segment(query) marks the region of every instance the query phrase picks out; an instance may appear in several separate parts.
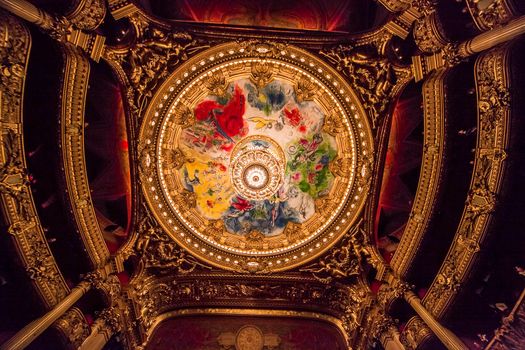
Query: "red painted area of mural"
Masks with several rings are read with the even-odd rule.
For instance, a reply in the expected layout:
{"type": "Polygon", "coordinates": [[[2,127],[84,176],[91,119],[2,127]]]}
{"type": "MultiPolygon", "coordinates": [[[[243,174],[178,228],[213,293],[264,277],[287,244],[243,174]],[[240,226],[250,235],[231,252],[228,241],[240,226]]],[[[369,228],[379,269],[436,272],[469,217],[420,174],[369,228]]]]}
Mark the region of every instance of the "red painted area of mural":
{"type": "Polygon", "coordinates": [[[162,3],[162,6],[167,6],[175,12],[177,19],[220,24],[256,26],[296,29],[332,31],[346,31],[348,27],[359,21],[357,8],[365,6],[361,0],[328,1],[314,0],[291,1],[275,0],[254,1],[232,0],[217,0],[213,1],[201,0],[176,0],[168,5],[162,3]]]}
{"type": "Polygon", "coordinates": [[[416,97],[407,97],[400,100],[397,104],[392,118],[391,127],[385,161],[383,178],[376,217],[375,230],[376,242],[384,258],[388,261],[392,258],[403,233],[412,206],[415,193],[410,183],[417,181],[421,162],[422,148],[421,142],[417,139],[422,117],[422,113],[420,109],[420,99],[416,97]]]}
{"type": "MultiPolygon", "coordinates": [[[[213,350],[225,349],[228,343],[235,340],[241,328],[248,325],[256,327],[262,334],[263,338],[270,339],[279,343],[277,349],[297,349],[306,350],[325,349],[338,350],[347,349],[344,339],[338,329],[328,323],[306,319],[294,318],[263,317],[225,316],[189,316],[166,320],[155,330],[148,345],[147,350],[190,350],[198,349],[213,350]]],[[[232,350],[236,346],[231,346],[232,350]]]]}

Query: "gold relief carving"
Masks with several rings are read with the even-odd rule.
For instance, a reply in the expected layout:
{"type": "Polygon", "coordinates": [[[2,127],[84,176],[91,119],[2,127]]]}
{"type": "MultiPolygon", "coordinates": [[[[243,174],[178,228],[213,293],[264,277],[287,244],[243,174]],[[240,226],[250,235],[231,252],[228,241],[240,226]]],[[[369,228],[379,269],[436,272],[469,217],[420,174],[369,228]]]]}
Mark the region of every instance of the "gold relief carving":
{"type": "Polygon", "coordinates": [[[267,273],[269,272],[268,268],[268,264],[266,260],[262,258],[245,258],[240,261],[240,271],[242,272],[257,273],[267,273]]]}
{"type": "Polygon", "coordinates": [[[196,159],[187,157],[185,153],[181,150],[179,148],[172,150],[166,150],[165,153],[165,158],[170,167],[172,167],[177,170],[181,168],[184,164],[189,163],[193,163],[196,159]]]}
{"type": "Polygon", "coordinates": [[[508,45],[487,52],[477,58],[475,67],[477,91],[478,95],[478,139],[476,149],[475,160],[471,183],[461,220],[458,225],[454,241],[441,268],[423,301],[424,306],[436,317],[443,315],[447,307],[453,299],[468,274],[472,261],[477,253],[481,248],[489,220],[496,205],[496,197],[500,188],[506,154],[504,150],[507,145],[506,137],[510,110],[510,96],[506,79],[507,55],[508,45]]]}
{"type": "Polygon", "coordinates": [[[151,167],[155,164],[156,160],[156,156],[154,146],[153,144],[146,144],[140,143],[138,147],[138,169],[140,174],[144,176],[150,172],[151,167]]]}
{"type": "Polygon", "coordinates": [[[336,279],[346,278],[358,276],[361,274],[362,270],[360,263],[360,258],[357,254],[353,244],[355,237],[359,232],[360,224],[353,226],[338,246],[331,249],[327,255],[321,258],[315,263],[307,266],[300,269],[301,272],[311,273],[316,279],[323,283],[329,283],[336,279]]]}
{"type": "Polygon", "coordinates": [[[484,143],[490,146],[490,141],[492,138],[492,132],[496,126],[500,125],[505,112],[510,107],[510,93],[508,89],[501,80],[494,79],[493,72],[487,71],[479,71],[477,76],[478,96],[478,104],[480,123],[484,133],[488,139],[484,143]]]}
{"type": "Polygon", "coordinates": [[[74,10],[67,14],[66,17],[78,28],[84,30],[93,30],[97,28],[102,22],[106,14],[106,10],[105,1],[101,0],[79,0],[74,10]]]}
{"type": "Polygon", "coordinates": [[[187,190],[183,189],[185,190],[182,190],[173,197],[173,199],[176,203],[177,206],[183,210],[188,210],[196,207],[197,199],[196,194],[187,190]]]}
{"type": "Polygon", "coordinates": [[[329,164],[329,169],[331,173],[335,176],[341,177],[344,178],[349,178],[350,176],[351,171],[352,167],[352,159],[347,157],[338,157],[329,164]]]}
{"type": "Polygon", "coordinates": [[[294,222],[289,222],[286,227],[284,233],[288,242],[293,243],[303,237],[303,233],[301,228],[301,224],[293,223],[294,222]]]}
{"type": "Polygon", "coordinates": [[[141,111],[145,108],[147,103],[153,95],[154,91],[168,75],[172,71],[182,62],[188,59],[188,56],[209,46],[208,45],[199,43],[186,33],[174,32],[165,32],[146,22],[142,21],[141,34],[135,45],[124,54],[117,53],[110,50],[106,52],[106,56],[109,60],[122,65],[127,75],[133,91],[133,96],[131,100],[133,111],[139,118],[142,117],[141,111]]]}
{"type": "Polygon", "coordinates": [[[323,122],[323,132],[327,133],[333,136],[335,136],[340,133],[344,132],[345,129],[340,120],[336,115],[331,114],[327,114],[323,122]]]}
{"type": "MultiPolygon", "coordinates": [[[[222,72],[218,71],[210,75],[206,79],[206,87],[209,93],[216,96],[221,97],[226,95],[229,84],[228,84],[224,75],[222,72]]],[[[187,117],[183,119],[187,119],[187,117]]],[[[191,114],[191,109],[190,112],[191,114]]]]}
{"type": "Polygon", "coordinates": [[[298,80],[296,85],[295,86],[295,91],[297,102],[301,103],[301,102],[305,101],[312,100],[314,96],[315,96],[317,91],[317,87],[314,82],[309,80],[304,77],[303,77],[298,80]]]}
{"type": "Polygon", "coordinates": [[[71,347],[77,349],[82,343],[90,334],[90,327],[87,322],[82,312],[76,307],[74,307],[69,310],[60,318],[55,322],[55,327],[61,331],[66,337],[71,347]]]}
{"type": "Polygon", "coordinates": [[[218,242],[219,242],[224,233],[225,229],[224,222],[221,220],[210,220],[203,232],[203,234],[209,237],[218,242]]]}
{"type": "Polygon", "coordinates": [[[448,41],[446,37],[440,20],[436,12],[433,12],[429,15],[419,19],[415,22],[413,33],[416,44],[423,52],[430,53],[436,52],[445,45],[448,41]]]}
{"type": "Polygon", "coordinates": [[[259,89],[263,88],[265,86],[273,80],[273,69],[269,62],[261,62],[259,61],[252,64],[251,69],[250,81],[254,83],[259,89]]]}
{"type": "Polygon", "coordinates": [[[110,329],[113,334],[122,331],[122,324],[120,314],[120,310],[115,307],[110,307],[102,310],[99,314],[98,320],[104,323],[104,325],[110,329]]]}
{"type": "Polygon", "coordinates": [[[387,106],[390,101],[393,88],[397,80],[394,69],[387,59],[379,54],[376,48],[370,45],[365,46],[340,45],[329,50],[324,50],[320,51],[320,55],[324,56],[330,62],[336,66],[336,68],[344,74],[360,96],[363,101],[363,105],[371,112],[372,121],[372,128],[377,128],[386,111],[387,106]]]}
{"type": "Polygon", "coordinates": [[[243,40],[238,43],[242,48],[246,54],[259,56],[263,58],[275,56],[278,56],[281,52],[286,50],[287,46],[286,44],[274,42],[263,42],[256,40],[243,40]]]}
{"type": "Polygon", "coordinates": [[[378,291],[377,296],[377,301],[379,306],[384,310],[388,310],[393,302],[398,299],[404,297],[406,293],[412,291],[413,287],[407,283],[394,276],[393,276],[391,272],[387,272],[387,278],[388,282],[381,285],[378,291]]]}
{"type": "Polygon", "coordinates": [[[408,9],[411,5],[411,0],[378,0],[381,4],[385,6],[389,11],[393,12],[397,12],[402,11],[408,9]]]}
{"type": "Polygon", "coordinates": [[[192,256],[188,254],[183,250],[179,248],[175,242],[165,233],[150,212],[148,208],[144,205],[142,210],[143,216],[140,221],[138,227],[139,236],[135,245],[135,250],[140,256],[141,260],[147,268],[150,267],[159,268],[176,271],[182,274],[186,274],[193,271],[196,267],[209,268],[198,261],[192,256]]]}
{"type": "Polygon", "coordinates": [[[180,126],[184,129],[191,127],[195,122],[195,117],[193,111],[189,108],[185,106],[180,107],[175,113],[175,117],[174,120],[176,124],[180,126]]]}
{"type": "Polygon", "coordinates": [[[427,16],[435,12],[437,5],[437,1],[439,0],[412,0],[411,5],[414,9],[418,11],[419,13],[427,16]]]}
{"type": "Polygon", "coordinates": [[[518,14],[513,11],[513,7],[509,0],[491,0],[487,1],[471,0],[466,0],[466,3],[473,19],[477,27],[481,30],[488,30],[501,25],[505,24],[518,14]]]}

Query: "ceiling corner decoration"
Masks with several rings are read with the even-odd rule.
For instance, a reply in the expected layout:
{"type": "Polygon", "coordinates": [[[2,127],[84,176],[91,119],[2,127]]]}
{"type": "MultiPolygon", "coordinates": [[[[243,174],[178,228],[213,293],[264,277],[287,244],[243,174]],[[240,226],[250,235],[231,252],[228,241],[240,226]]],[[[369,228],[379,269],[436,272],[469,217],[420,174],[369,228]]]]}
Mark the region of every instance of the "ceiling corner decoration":
{"type": "Polygon", "coordinates": [[[139,137],[140,179],[147,202],[164,230],[180,245],[201,259],[215,266],[240,272],[259,272],[282,271],[302,264],[320,255],[338,241],[359,218],[368,192],[373,154],[373,136],[365,112],[353,90],[337,72],[317,57],[301,49],[289,45],[252,41],[221,44],[202,52],[182,64],[160,87],[146,110],[139,137]]]}

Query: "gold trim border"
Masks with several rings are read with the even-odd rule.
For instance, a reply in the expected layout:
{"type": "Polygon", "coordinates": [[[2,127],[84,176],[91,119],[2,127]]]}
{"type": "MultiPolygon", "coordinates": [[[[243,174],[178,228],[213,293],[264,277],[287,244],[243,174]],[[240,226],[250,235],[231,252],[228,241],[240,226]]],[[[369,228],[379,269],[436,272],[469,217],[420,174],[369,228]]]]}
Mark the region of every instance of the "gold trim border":
{"type": "Polygon", "coordinates": [[[422,91],[423,95],[424,117],[424,143],[423,156],[418,184],[413,206],[402,237],[398,247],[391,261],[391,267],[399,276],[404,277],[411,265],[425,233],[436,202],[439,189],[439,182],[443,169],[443,158],[445,118],[445,101],[444,82],[448,73],[447,69],[436,72],[424,82],[422,91]]]}
{"type": "Polygon", "coordinates": [[[65,63],[61,101],[61,118],[60,129],[61,135],[63,171],[71,209],[75,219],[74,221],[87,253],[95,268],[103,266],[110,255],[101,231],[92,202],[86,166],[84,144],[84,114],[89,80],[90,66],[89,60],[76,48],[67,44],[62,46],[65,63]]]}

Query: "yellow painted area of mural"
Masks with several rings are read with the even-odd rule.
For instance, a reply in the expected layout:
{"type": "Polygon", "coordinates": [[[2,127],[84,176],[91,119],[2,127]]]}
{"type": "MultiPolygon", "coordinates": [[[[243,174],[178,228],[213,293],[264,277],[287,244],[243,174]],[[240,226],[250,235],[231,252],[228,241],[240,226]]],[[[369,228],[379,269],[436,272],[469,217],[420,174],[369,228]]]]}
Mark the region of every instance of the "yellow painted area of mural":
{"type": "Polygon", "coordinates": [[[181,175],[184,179],[184,169],[188,170],[186,182],[190,182],[194,192],[197,196],[197,207],[203,216],[211,220],[220,219],[224,213],[229,209],[231,197],[235,194],[230,181],[227,166],[219,161],[210,161],[210,157],[203,158],[201,154],[192,150],[188,150],[189,156],[195,160],[190,163],[186,163],[181,170],[181,175]]]}

